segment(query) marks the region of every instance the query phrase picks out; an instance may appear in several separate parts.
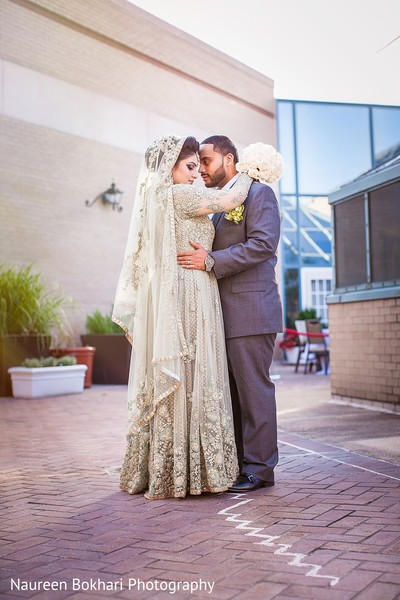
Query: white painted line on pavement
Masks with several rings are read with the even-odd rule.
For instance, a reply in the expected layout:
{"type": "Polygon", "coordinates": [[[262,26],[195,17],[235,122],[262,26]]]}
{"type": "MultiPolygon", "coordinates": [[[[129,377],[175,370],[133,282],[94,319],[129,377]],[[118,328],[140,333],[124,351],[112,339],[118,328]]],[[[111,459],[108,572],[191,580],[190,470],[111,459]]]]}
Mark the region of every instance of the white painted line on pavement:
{"type": "MultiPolygon", "coordinates": [[[[338,463],[352,467],[374,474],[379,475],[385,478],[392,479],[400,482],[400,478],[383,473],[357,465],[353,464],[353,463],[334,458],[330,456],[326,453],[319,452],[305,448],[301,446],[280,440],[278,440],[281,444],[289,446],[306,452],[310,454],[319,456],[338,463]]],[[[392,464],[385,461],[380,461],[388,464],[392,464]]],[[[342,450],[344,449],[338,448],[336,450],[342,450]]],[[[381,460],[379,459],[373,459],[376,460],[381,460]]],[[[350,451],[347,452],[351,453],[350,451]]]]}

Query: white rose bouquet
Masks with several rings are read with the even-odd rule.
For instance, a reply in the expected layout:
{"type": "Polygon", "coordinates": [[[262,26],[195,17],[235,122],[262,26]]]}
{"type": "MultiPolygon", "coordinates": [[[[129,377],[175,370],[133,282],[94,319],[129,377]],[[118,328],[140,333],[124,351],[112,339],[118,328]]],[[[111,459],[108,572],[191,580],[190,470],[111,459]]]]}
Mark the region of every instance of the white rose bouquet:
{"type": "MultiPolygon", "coordinates": [[[[237,163],[236,167],[239,172],[248,174],[253,179],[265,183],[273,183],[278,181],[282,174],[284,167],[284,162],[280,153],[271,145],[265,144],[261,142],[250,144],[250,145],[243,149],[242,160],[237,163]]],[[[236,224],[238,224],[243,218],[244,205],[242,205],[225,213],[224,218],[236,224]]]]}
{"type": "Polygon", "coordinates": [[[280,153],[271,145],[265,144],[261,142],[257,142],[249,145],[242,151],[242,160],[237,163],[236,167],[239,172],[248,174],[252,178],[264,183],[276,183],[280,178],[284,168],[284,162],[280,153]]]}

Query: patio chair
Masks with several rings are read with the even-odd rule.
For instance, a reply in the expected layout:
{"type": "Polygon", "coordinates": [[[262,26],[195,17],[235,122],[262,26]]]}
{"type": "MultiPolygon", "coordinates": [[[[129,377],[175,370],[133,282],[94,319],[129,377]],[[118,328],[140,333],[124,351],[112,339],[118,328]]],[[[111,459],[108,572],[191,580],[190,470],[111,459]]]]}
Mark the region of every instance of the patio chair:
{"type": "MultiPolygon", "coordinates": [[[[299,342],[297,359],[295,367],[295,373],[297,373],[302,358],[302,354],[306,351],[306,347],[308,342],[308,336],[300,334],[307,334],[306,321],[302,320],[295,320],[295,327],[298,334],[298,338],[299,342]]],[[[310,365],[310,371],[312,368],[312,362],[310,365]]]]}
{"type": "Polygon", "coordinates": [[[307,334],[311,334],[308,338],[304,352],[306,352],[305,371],[306,374],[308,364],[311,364],[310,371],[312,370],[312,364],[314,363],[319,365],[322,370],[321,357],[324,361],[324,371],[327,375],[329,364],[329,349],[327,345],[325,337],[322,333],[322,326],[319,320],[306,320],[305,322],[307,334]]]}

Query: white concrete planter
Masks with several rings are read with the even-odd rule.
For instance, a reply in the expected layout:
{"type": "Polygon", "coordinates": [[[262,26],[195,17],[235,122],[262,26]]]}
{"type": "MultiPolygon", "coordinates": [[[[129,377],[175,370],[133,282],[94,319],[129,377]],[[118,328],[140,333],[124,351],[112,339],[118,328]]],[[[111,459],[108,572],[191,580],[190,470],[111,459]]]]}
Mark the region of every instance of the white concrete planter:
{"type": "MultiPolygon", "coordinates": [[[[291,348],[285,348],[286,362],[291,365],[296,365],[298,356],[299,348],[299,346],[295,346],[291,348]]],[[[304,365],[305,363],[305,353],[303,352],[301,356],[300,363],[298,363],[304,365]]]]}
{"type": "Polygon", "coordinates": [[[87,368],[87,365],[78,365],[34,368],[18,367],[13,367],[7,370],[10,373],[12,385],[12,393],[15,398],[34,398],[81,393],[84,387],[84,379],[87,368]]]}

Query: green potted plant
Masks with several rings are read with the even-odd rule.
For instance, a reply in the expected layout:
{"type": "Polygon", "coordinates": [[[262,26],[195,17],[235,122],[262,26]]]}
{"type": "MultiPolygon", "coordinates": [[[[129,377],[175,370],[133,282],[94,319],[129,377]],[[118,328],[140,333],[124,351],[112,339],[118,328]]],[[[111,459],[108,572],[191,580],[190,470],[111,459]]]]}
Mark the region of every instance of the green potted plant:
{"type": "Polygon", "coordinates": [[[45,358],[30,358],[25,360],[20,367],[12,367],[7,370],[11,376],[12,388],[12,393],[15,398],[35,398],[80,393],[83,391],[85,374],[87,367],[86,365],[78,365],[75,356],[65,356],[61,358],[57,358],[50,356],[45,358]]]}
{"type": "Polygon", "coordinates": [[[307,308],[307,307],[298,312],[295,320],[299,321],[300,320],[313,320],[317,319],[317,315],[316,310],[315,308],[307,308]]]}
{"type": "Polygon", "coordinates": [[[21,364],[24,359],[30,356],[38,357],[47,354],[50,346],[52,329],[56,327],[62,327],[64,316],[62,306],[64,299],[60,294],[49,289],[40,274],[32,272],[32,266],[22,267],[0,265],[0,396],[6,396],[11,395],[11,382],[7,372],[10,367],[21,364]]]}
{"type": "Polygon", "coordinates": [[[104,314],[97,309],[87,316],[85,324],[87,334],[81,335],[82,344],[96,347],[93,365],[93,383],[98,384],[110,384],[125,385],[128,383],[131,349],[131,345],[118,325],[113,322],[111,316],[112,312],[104,314]]]}

